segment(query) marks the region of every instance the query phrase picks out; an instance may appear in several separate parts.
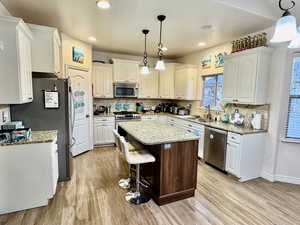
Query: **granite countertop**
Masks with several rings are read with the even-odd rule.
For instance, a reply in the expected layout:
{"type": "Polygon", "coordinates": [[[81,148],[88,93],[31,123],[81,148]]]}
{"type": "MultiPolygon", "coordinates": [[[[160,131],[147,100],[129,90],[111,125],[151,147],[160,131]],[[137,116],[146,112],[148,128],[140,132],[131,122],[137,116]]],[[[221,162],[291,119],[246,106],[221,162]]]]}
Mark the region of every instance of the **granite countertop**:
{"type": "Polygon", "coordinates": [[[227,131],[240,134],[242,135],[258,133],[263,133],[268,131],[263,129],[259,130],[257,130],[249,128],[242,127],[238,127],[232,124],[228,124],[220,122],[202,122],[203,125],[210,127],[227,131]]]}
{"type": "Polygon", "coordinates": [[[180,142],[196,140],[200,138],[195,135],[182,129],[177,128],[163,122],[159,121],[140,121],[136,122],[123,122],[118,125],[123,129],[130,135],[134,138],[141,143],[145,145],[154,145],[168,143],[180,142]]]}
{"type": "Polygon", "coordinates": [[[16,142],[10,143],[0,143],[0,146],[7,146],[16,145],[29,144],[46,143],[50,143],[56,140],[57,138],[58,131],[56,130],[50,130],[46,131],[32,131],[32,135],[31,138],[25,141],[16,142]]]}
{"type": "Polygon", "coordinates": [[[207,122],[199,121],[191,119],[185,118],[180,118],[180,116],[168,113],[152,113],[141,114],[144,115],[164,115],[174,117],[174,118],[192,122],[195,123],[202,124],[202,125],[210,127],[227,131],[240,134],[242,135],[258,133],[263,133],[268,131],[265,129],[261,129],[259,130],[250,128],[240,127],[236,126],[232,124],[220,122],[216,122],[212,121],[213,122],[207,122]]]}

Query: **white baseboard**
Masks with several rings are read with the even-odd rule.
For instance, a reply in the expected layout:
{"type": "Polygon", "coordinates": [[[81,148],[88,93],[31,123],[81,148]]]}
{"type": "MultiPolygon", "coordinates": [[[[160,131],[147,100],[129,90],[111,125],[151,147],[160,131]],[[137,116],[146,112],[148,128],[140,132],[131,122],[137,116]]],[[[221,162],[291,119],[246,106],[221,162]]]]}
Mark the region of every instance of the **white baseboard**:
{"type": "Polygon", "coordinates": [[[262,171],[261,176],[263,178],[271,182],[274,182],[275,180],[275,176],[272,174],[265,171],[262,171]]]}
{"type": "Polygon", "coordinates": [[[261,177],[271,182],[276,182],[274,181],[280,182],[294,184],[300,185],[300,178],[293,177],[282,175],[274,175],[269,173],[265,171],[264,170],[261,174],[261,177]]]}
{"type": "Polygon", "coordinates": [[[281,175],[275,175],[275,180],[281,182],[287,183],[300,185],[300,178],[293,177],[281,175]]]}

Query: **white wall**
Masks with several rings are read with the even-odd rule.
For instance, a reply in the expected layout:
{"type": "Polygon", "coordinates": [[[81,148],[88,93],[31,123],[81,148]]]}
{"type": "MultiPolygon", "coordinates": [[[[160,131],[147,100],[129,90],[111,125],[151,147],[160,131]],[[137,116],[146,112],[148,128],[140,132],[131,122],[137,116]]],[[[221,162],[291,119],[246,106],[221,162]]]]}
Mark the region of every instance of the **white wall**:
{"type": "MultiPolygon", "coordinates": [[[[287,72],[290,65],[288,58],[292,54],[288,51],[287,46],[282,45],[280,46],[271,46],[274,50],[271,62],[268,101],[270,104],[269,129],[267,135],[264,161],[262,175],[265,178],[271,181],[279,181],[300,184],[300,144],[288,143],[282,142],[281,137],[283,133],[286,119],[287,98],[286,97],[288,90],[288,85],[290,74],[287,72]]],[[[191,54],[190,54],[178,59],[179,62],[199,65],[203,57],[209,54],[213,56],[217,53],[225,51],[232,47],[230,43],[226,43],[221,45],[191,54]]],[[[202,70],[201,75],[215,74],[218,70],[214,68],[206,70],[202,70]]],[[[273,33],[273,27],[263,31],[268,33],[268,40],[273,33]]],[[[212,64],[213,67],[214,62],[212,64]]]]}
{"type": "MultiPolygon", "coordinates": [[[[142,65],[143,61],[143,56],[139,56],[124,54],[114,53],[99,51],[94,50],[92,56],[93,60],[95,60],[109,62],[109,60],[113,58],[120,59],[137,61],[141,63],[142,65]]],[[[158,58],[148,57],[148,61],[149,65],[154,67],[155,64],[158,58]]],[[[165,59],[166,62],[174,62],[174,60],[165,59]]]]}

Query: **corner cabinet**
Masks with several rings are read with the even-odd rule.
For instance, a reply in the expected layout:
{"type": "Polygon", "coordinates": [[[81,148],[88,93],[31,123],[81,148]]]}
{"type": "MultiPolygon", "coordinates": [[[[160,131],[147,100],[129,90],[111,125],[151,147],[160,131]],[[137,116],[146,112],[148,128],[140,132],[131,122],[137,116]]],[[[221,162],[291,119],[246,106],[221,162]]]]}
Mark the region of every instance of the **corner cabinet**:
{"type": "Polygon", "coordinates": [[[263,163],[266,134],[267,133],[257,133],[241,135],[236,133],[229,132],[227,139],[226,162],[226,171],[231,174],[237,177],[242,182],[257,178],[261,176],[262,165],[263,163]]]}
{"type": "Polygon", "coordinates": [[[159,72],[159,98],[164,99],[174,99],[175,87],[175,68],[177,64],[173,63],[169,63],[165,65],[167,70],[159,72]]]}
{"type": "Polygon", "coordinates": [[[113,98],[113,69],[111,64],[93,63],[93,71],[92,75],[93,79],[93,97],[96,98],[113,98]]]}
{"type": "Polygon", "coordinates": [[[140,74],[139,77],[139,98],[148,99],[157,99],[158,97],[158,78],[159,74],[158,71],[154,70],[155,69],[150,69],[150,74],[146,75],[140,74]]]}
{"type": "Polygon", "coordinates": [[[57,75],[61,73],[61,59],[60,55],[61,51],[61,40],[57,29],[50,27],[31,24],[27,24],[33,33],[34,39],[32,43],[32,72],[50,73],[57,74],[57,75]]]}
{"type": "Polygon", "coordinates": [[[31,31],[22,19],[13,17],[0,16],[0,67],[1,69],[0,74],[0,104],[19,104],[32,102],[33,98],[32,81],[31,47],[33,36],[31,31]]]}
{"type": "Polygon", "coordinates": [[[139,73],[139,62],[127,60],[117,59],[112,59],[113,63],[113,81],[116,82],[123,82],[134,83],[138,83],[139,73]]]}
{"type": "Polygon", "coordinates": [[[197,98],[197,91],[198,71],[198,67],[193,65],[181,65],[176,67],[175,72],[175,99],[182,100],[196,100],[197,98]]]}
{"type": "Polygon", "coordinates": [[[225,57],[224,77],[223,84],[223,101],[229,103],[243,104],[258,105],[267,104],[267,95],[269,76],[269,72],[272,49],[264,47],[259,47],[259,48],[247,50],[239,53],[235,53],[225,57]]]}

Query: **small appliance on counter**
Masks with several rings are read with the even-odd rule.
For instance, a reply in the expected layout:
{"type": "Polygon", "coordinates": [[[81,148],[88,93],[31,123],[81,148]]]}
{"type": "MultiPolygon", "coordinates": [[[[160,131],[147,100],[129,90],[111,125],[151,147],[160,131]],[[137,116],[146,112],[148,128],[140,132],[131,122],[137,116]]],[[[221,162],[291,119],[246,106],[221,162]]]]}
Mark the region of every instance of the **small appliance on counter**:
{"type": "Polygon", "coordinates": [[[10,122],[7,122],[1,126],[1,129],[4,130],[11,130],[20,129],[24,128],[23,123],[22,121],[14,121],[10,122]]]}
{"type": "Polygon", "coordinates": [[[94,115],[98,115],[104,113],[108,113],[108,107],[101,105],[95,108],[97,109],[94,111],[94,115]]]}
{"type": "Polygon", "coordinates": [[[245,118],[244,116],[240,114],[238,109],[237,108],[234,112],[234,113],[231,114],[230,123],[231,123],[237,126],[243,126],[245,118]]]}
{"type": "Polygon", "coordinates": [[[251,124],[253,128],[253,129],[257,129],[258,130],[262,129],[262,114],[258,113],[257,113],[253,115],[253,120],[252,118],[251,124]]]}
{"type": "Polygon", "coordinates": [[[25,141],[31,138],[32,132],[30,128],[19,128],[17,129],[4,129],[0,130],[0,143],[15,143],[25,141]]]}
{"type": "Polygon", "coordinates": [[[136,112],[140,112],[139,113],[143,111],[143,103],[139,102],[137,102],[136,105],[136,112]]]}

